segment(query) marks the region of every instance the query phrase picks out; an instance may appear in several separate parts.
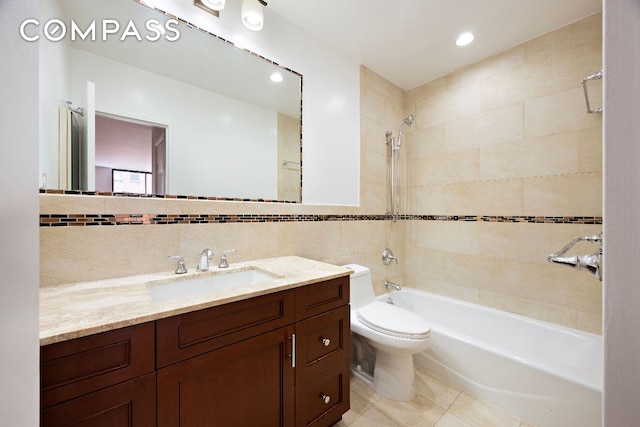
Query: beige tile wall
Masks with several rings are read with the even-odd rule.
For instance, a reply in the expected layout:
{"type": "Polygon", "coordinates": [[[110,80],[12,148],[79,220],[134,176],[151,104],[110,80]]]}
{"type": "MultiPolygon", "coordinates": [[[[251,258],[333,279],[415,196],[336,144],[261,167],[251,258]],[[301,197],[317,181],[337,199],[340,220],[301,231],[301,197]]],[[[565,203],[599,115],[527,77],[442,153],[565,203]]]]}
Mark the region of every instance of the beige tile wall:
{"type": "MultiPolygon", "coordinates": [[[[40,211],[49,214],[215,213],[224,214],[383,214],[388,201],[385,131],[390,129],[397,136],[400,122],[409,112],[416,113],[417,128],[405,131],[402,158],[405,173],[402,212],[415,214],[490,215],[601,215],[601,160],[600,117],[586,115],[577,81],[600,68],[600,16],[594,16],[405,93],[363,66],[361,70],[361,207],[350,207],[252,203],[41,195],[40,211]]],[[[201,250],[208,246],[217,253],[230,248],[238,249],[229,262],[295,254],[336,264],[359,263],[372,267],[376,292],[382,292],[384,279],[595,332],[600,330],[601,284],[587,275],[545,263],[546,254],[559,249],[575,235],[600,232],[600,226],[426,221],[371,221],[347,221],[41,228],[40,270],[41,286],[173,269],[165,255],[182,254],[190,266],[195,266],[201,250]],[[384,247],[390,247],[399,258],[399,264],[383,265],[379,257],[384,247]]],[[[595,248],[579,247],[584,254],[595,248]]]]}
{"type": "MultiPolygon", "coordinates": [[[[376,289],[381,292],[384,279],[397,280],[402,274],[401,265],[382,266],[380,255],[384,247],[401,248],[403,235],[393,230],[402,226],[384,221],[340,221],[203,224],[40,227],[40,274],[41,286],[172,270],[176,263],[166,258],[170,254],[184,256],[188,268],[195,268],[202,249],[211,248],[216,254],[216,263],[222,250],[237,249],[236,253],[229,255],[229,262],[288,255],[298,255],[335,264],[358,263],[370,266],[374,273],[376,289]]],[[[263,203],[245,203],[83,196],[40,195],[40,212],[45,214],[189,213],[212,214],[331,214],[350,215],[359,213],[360,208],[263,203]]]]}
{"type": "MultiPolygon", "coordinates": [[[[416,130],[406,138],[409,213],[420,214],[475,215],[602,216],[602,116],[587,114],[580,80],[602,68],[601,15],[597,14],[506,51],[407,92],[406,111],[416,113],[416,130]]],[[[406,284],[513,312],[594,332],[601,332],[601,284],[588,275],[546,262],[546,255],[560,249],[576,235],[601,232],[602,226],[594,225],[413,221],[407,223],[405,278],[406,284]]],[[[598,83],[589,87],[595,106],[602,105],[598,83]]],[[[592,253],[597,247],[586,244],[577,248],[577,253],[592,253]]]]}

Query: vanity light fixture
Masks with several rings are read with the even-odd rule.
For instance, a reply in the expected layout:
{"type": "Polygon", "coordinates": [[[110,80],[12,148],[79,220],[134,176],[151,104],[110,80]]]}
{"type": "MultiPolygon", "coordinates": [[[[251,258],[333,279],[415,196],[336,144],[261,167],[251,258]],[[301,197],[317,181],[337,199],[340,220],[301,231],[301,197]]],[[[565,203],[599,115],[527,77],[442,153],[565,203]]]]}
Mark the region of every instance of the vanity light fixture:
{"type": "Polygon", "coordinates": [[[194,5],[207,12],[219,18],[219,12],[224,7],[225,1],[223,0],[194,0],[194,5]],[[219,5],[222,4],[222,7],[219,5]]]}
{"type": "MultiPolygon", "coordinates": [[[[263,27],[264,20],[262,8],[267,6],[267,2],[264,0],[242,0],[241,11],[241,19],[245,27],[254,31],[260,31],[263,27]]],[[[212,14],[217,17],[219,17],[219,12],[224,9],[226,0],[194,0],[194,5],[212,14]]],[[[149,0],[141,0],[148,2],[149,0]]]]}
{"type": "Polygon", "coordinates": [[[475,37],[473,33],[469,32],[465,32],[465,33],[460,34],[456,41],[456,45],[459,46],[465,46],[469,44],[473,41],[475,37]]]}
{"type": "Polygon", "coordinates": [[[225,5],[225,0],[201,0],[202,3],[208,7],[213,10],[220,11],[224,9],[225,5]]]}
{"type": "Polygon", "coordinates": [[[243,24],[249,29],[255,31],[259,31],[262,29],[264,20],[262,7],[267,5],[266,1],[262,0],[242,0],[241,12],[241,16],[243,24]]]}

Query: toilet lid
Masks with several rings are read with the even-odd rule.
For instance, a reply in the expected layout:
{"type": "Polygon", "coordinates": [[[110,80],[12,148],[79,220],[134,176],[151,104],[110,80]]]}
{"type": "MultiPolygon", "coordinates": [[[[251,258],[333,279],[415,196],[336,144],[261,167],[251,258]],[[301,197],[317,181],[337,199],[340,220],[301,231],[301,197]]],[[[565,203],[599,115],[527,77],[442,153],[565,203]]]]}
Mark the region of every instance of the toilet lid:
{"type": "Polygon", "coordinates": [[[372,329],[385,334],[398,337],[412,339],[426,339],[430,337],[430,326],[423,318],[412,312],[394,305],[376,301],[359,309],[357,316],[361,322],[372,329]]]}

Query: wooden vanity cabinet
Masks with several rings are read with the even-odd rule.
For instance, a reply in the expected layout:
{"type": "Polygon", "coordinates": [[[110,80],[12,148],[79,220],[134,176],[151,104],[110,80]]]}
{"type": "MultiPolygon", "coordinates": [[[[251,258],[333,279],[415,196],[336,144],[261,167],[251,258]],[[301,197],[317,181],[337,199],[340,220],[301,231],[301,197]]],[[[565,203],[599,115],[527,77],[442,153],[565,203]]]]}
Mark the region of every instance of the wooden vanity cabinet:
{"type": "Polygon", "coordinates": [[[157,321],[158,401],[158,427],[233,426],[292,426],[294,411],[294,372],[291,363],[295,315],[294,308],[295,292],[290,290],[215,307],[157,321]]]}
{"type": "Polygon", "coordinates": [[[155,425],[156,409],[155,339],[154,326],[152,322],[40,347],[41,349],[41,426],[107,426],[111,427],[155,425]]]}
{"type": "Polygon", "coordinates": [[[41,347],[42,426],[169,426],[173,427],[228,426],[266,426],[324,427],[334,425],[349,408],[349,287],[348,276],[167,318],[144,324],[41,347]]]}
{"type": "Polygon", "coordinates": [[[348,277],[323,282],[157,321],[158,369],[158,427],[222,426],[306,426],[321,427],[334,425],[349,408],[349,284],[348,277]]]}

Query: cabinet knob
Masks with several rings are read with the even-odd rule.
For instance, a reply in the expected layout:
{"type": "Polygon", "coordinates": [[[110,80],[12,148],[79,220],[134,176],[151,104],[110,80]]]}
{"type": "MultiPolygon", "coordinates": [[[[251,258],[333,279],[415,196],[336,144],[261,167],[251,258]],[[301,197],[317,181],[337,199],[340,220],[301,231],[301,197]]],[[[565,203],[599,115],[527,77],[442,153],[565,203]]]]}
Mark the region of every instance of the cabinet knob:
{"type": "Polygon", "coordinates": [[[326,347],[330,346],[331,340],[327,338],[323,338],[322,340],[322,344],[326,347]]]}
{"type": "Polygon", "coordinates": [[[322,397],[321,398],[325,404],[329,404],[331,400],[330,396],[326,395],[327,394],[322,393],[320,397],[322,397]]]}

